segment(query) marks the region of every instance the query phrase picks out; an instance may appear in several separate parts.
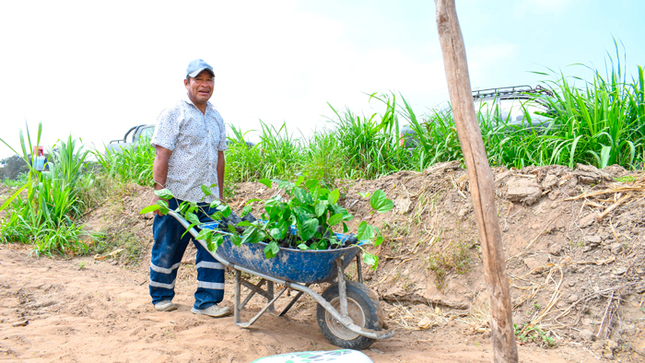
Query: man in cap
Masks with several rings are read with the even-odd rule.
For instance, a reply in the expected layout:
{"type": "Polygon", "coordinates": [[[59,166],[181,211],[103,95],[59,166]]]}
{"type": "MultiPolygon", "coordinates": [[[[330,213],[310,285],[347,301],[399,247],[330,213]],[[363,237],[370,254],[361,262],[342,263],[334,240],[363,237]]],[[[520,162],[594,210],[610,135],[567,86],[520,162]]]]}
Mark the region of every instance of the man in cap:
{"type": "MultiPolygon", "coordinates": [[[[172,192],[175,198],[168,201],[169,209],[175,209],[183,201],[199,202],[202,211],[197,216],[203,221],[209,220],[208,215],[216,212],[208,206],[216,197],[222,200],[225,164],[226,137],[225,126],[221,116],[209,101],[213,93],[215,75],[212,67],[201,59],[190,61],[187,68],[184,83],[188,95],[166,109],[159,115],[151,142],[157,152],[153,167],[153,176],[156,190],[167,188],[172,192]],[[201,185],[217,186],[212,195],[204,197],[201,185]]],[[[178,268],[188,243],[191,238],[197,249],[196,262],[198,286],[195,295],[195,301],[191,312],[216,317],[228,315],[231,311],[229,307],[221,307],[217,305],[224,297],[224,267],[203,247],[191,237],[190,233],[185,233],[186,229],[172,216],[164,215],[156,211],[153,227],[154,244],[151,252],[150,281],[149,288],[154,306],[157,311],[172,311],[178,308],[172,301],[178,268]]],[[[153,205],[159,198],[155,195],[152,201],[153,205]]]]}

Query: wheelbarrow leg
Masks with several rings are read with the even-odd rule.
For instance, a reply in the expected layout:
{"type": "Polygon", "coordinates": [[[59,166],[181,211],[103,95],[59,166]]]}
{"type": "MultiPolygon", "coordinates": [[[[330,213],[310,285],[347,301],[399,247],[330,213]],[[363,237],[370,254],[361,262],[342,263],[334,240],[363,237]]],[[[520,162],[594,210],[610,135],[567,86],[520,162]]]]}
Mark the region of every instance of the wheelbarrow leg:
{"type": "Polygon", "coordinates": [[[360,254],[357,254],[356,257],[356,264],[357,268],[358,282],[361,284],[363,284],[362,268],[361,263],[361,258],[360,254]]]}
{"type": "MultiPolygon", "coordinates": [[[[268,302],[274,299],[274,282],[272,281],[268,281],[267,286],[267,291],[270,298],[266,298],[268,302]]],[[[269,312],[274,314],[275,312],[274,304],[272,303],[271,303],[268,308],[269,312]]]]}
{"type": "MultiPolygon", "coordinates": [[[[297,294],[291,301],[278,316],[282,316],[286,314],[290,309],[304,293],[303,291],[299,291],[297,294]]],[[[303,286],[308,287],[311,285],[311,284],[312,283],[308,283],[303,286]]]]}
{"type": "Polygon", "coordinates": [[[237,325],[241,327],[246,328],[253,324],[264,312],[266,312],[270,305],[271,306],[287,289],[286,285],[284,288],[280,290],[280,292],[261,309],[252,319],[247,322],[236,322],[236,326],[237,325]]]}
{"type": "Polygon", "coordinates": [[[256,293],[262,295],[268,300],[272,299],[274,297],[268,295],[267,291],[262,290],[262,287],[267,280],[263,279],[260,280],[257,285],[254,285],[250,282],[242,278],[241,284],[251,290],[249,294],[241,304],[240,306],[240,310],[243,310],[245,306],[251,299],[256,293]]]}
{"type": "Polygon", "coordinates": [[[347,297],[346,288],[346,284],[343,267],[343,258],[341,255],[336,261],[338,271],[337,275],[339,291],[340,313],[343,317],[348,316],[347,297]]]}
{"type": "Polygon", "coordinates": [[[241,283],[241,271],[239,270],[235,270],[235,286],[234,309],[234,323],[239,325],[240,321],[240,305],[241,283]]]}

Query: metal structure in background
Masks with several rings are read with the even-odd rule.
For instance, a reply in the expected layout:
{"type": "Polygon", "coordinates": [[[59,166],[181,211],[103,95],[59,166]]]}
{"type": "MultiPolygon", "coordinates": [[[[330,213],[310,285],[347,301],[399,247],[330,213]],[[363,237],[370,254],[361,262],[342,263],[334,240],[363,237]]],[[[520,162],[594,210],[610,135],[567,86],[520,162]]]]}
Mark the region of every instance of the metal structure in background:
{"type": "Polygon", "coordinates": [[[129,147],[137,143],[141,138],[146,137],[152,137],[155,125],[144,124],[132,127],[125,133],[123,139],[115,140],[110,141],[108,145],[106,145],[106,152],[115,152],[120,150],[125,147],[129,147]]]}

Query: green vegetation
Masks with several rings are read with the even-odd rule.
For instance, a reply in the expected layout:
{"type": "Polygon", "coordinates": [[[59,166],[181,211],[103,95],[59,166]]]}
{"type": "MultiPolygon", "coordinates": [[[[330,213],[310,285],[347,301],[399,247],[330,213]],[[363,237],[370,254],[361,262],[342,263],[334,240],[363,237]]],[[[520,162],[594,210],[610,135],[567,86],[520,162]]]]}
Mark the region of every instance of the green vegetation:
{"type": "MultiPolygon", "coordinates": [[[[227,162],[225,195],[229,196],[236,183],[263,179],[295,181],[303,174],[332,190],[337,179],[376,178],[403,170],[421,171],[436,163],[463,159],[451,110],[447,108],[417,115],[401,94],[369,94],[368,101],[383,108],[370,115],[358,115],[348,109],[341,111],[331,106],[330,129],[318,131],[308,138],[297,137],[283,125],[279,127],[260,122],[260,140],[256,145],[245,142],[249,131],[232,128],[226,153],[227,162]],[[405,124],[415,131],[416,146],[410,149],[401,146],[400,129],[405,124]]],[[[616,47],[614,59],[609,55],[605,74],[590,68],[593,77],[586,82],[551,71],[552,79],[544,82],[555,96],[533,95],[537,99],[548,104],[551,110],[545,116],[551,120],[546,127],[527,127],[511,124],[501,117],[499,110],[491,115],[478,113],[484,143],[491,165],[521,168],[525,166],[558,164],[573,167],[578,163],[595,165],[601,168],[615,163],[632,170],[645,167],[645,78],[642,65],[637,67],[636,77],[629,80],[624,58],[616,47]]],[[[2,182],[19,188],[0,205],[0,242],[19,242],[32,244],[37,254],[49,255],[53,253],[84,253],[88,248],[83,242],[82,215],[128,182],[151,187],[154,150],[145,138],[132,147],[116,152],[94,151],[97,162],[94,166],[87,162],[88,151],[71,137],[55,145],[49,171],[40,172],[31,167],[35,162],[31,147],[39,145],[42,128],[38,128],[37,140],[33,144],[27,128],[26,139],[20,132],[21,160],[11,160],[21,167],[26,166],[30,169],[15,180],[2,182]]],[[[437,254],[430,264],[438,276],[460,265],[452,255],[437,254]]],[[[17,168],[12,167],[12,178],[19,174],[17,168]]],[[[525,111],[525,119],[530,121],[531,116],[525,111]]]]}
{"type": "Polygon", "coordinates": [[[517,336],[520,341],[524,343],[529,342],[534,342],[544,347],[552,347],[556,345],[556,339],[548,335],[545,331],[536,326],[525,327],[524,329],[520,329],[517,325],[514,324],[515,335],[517,336]]]}
{"type": "MultiPolygon", "coordinates": [[[[224,235],[228,235],[233,244],[267,242],[264,252],[266,258],[276,257],[281,247],[298,248],[302,250],[323,250],[356,244],[360,241],[362,245],[373,244],[377,246],[383,242],[383,236],[377,228],[364,221],[359,223],[356,239],[343,243],[336,234],[350,232],[346,223],[354,218],[346,209],[337,204],[340,197],[339,189],[328,190],[318,179],[306,179],[302,175],[295,182],[263,179],[258,181],[270,189],[274,181],[283,192],[267,200],[253,199],[248,201],[242,212],[241,218],[253,211],[253,203],[260,202],[263,210],[259,211],[260,220],[243,220],[233,225],[221,226],[216,230],[202,228],[196,238],[206,241],[209,250],[214,251],[224,242],[224,235]]],[[[372,212],[384,213],[395,207],[393,202],[387,198],[382,190],[376,190],[369,199],[372,212]]],[[[188,229],[202,224],[195,213],[199,208],[197,203],[184,201],[175,210],[191,223],[188,229]]],[[[168,213],[168,200],[174,197],[168,189],[155,191],[162,200],[141,210],[142,214],[159,210],[164,214],[168,213]]],[[[209,206],[219,210],[211,216],[215,221],[229,217],[232,212],[230,208],[216,199],[209,206]]],[[[378,257],[369,253],[359,246],[363,251],[363,258],[367,264],[376,268],[378,264],[378,257]]],[[[212,194],[209,187],[201,186],[206,197],[212,194]]]]}
{"type": "Polygon", "coordinates": [[[110,179],[115,179],[123,183],[127,183],[132,182],[144,186],[153,186],[152,167],[155,156],[155,150],[150,144],[150,139],[143,137],[138,140],[133,146],[115,150],[106,150],[105,154],[99,151],[95,151],[94,155],[101,166],[103,175],[110,179]]]}
{"type": "MultiPolygon", "coordinates": [[[[234,142],[227,156],[229,182],[255,181],[261,178],[277,178],[293,180],[297,173],[307,174],[331,183],[338,178],[376,178],[403,170],[420,171],[438,162],[461,160],[462,154],[451,109],[434,110],[419,117],[403,97],[392,94],[371,94],[369,100],[383,105],[383,112],[365,116],[358,116],[350,110],[340,112],[330,105],[334,117],[330,120],[335,129],[317,132],[309,139],[297,139],[287,132],[286,126],[276,128],[262,124],[261,142],[252,147],[247,147],[241,130],[235,130],[234,142]],[[400,146],[400,126],[406,122],[415,133],[417,144],[416,148],[406,149],[400,146]]],[[[615,61],[610,57],[606,76],[593,70],[593,78],[578,88],[566,75],[552,72],[558,78],[544,82],[555,96],[530,95],[535,100],[548,104],[551,111],[544,115],[551,120],[546,127],[528,127],[532,115],[525,111],[525,125],[515,125],[503,118],[499,109],[489,115],[479,110],[478,115],[484,143],[491,165],[521,168],[530,165],[547,165],[556,164],[574,167],[578,163],[594,165],[601,168],[615,163],[632,170],[645,167],[645,80],[642,66],[638,66],[636,78],[629,80],[618,50],[615,61]]]]}
{"type": "MultiPolygon", "coordinates": [[[[0,211],[7,210],[7,214],[0,225],[0,241],[4,243],[9,242],[19,242],[32,244],[34,251],[37,255],[51,255],[54,251],[64,255],[69,251],[82,253],[88,247],[78,239],[83,233],[82,226],[76,223],[75,219],[81,216],[86,206],[84,202],[78,199],[80,189],[88,185],[82,174],[82,167],[89,151],[83,151],[70,136],[67,142],[59,141],[48,172],[35,171],[35,155],[31,155],[27,150],[33,150],[33,145],[39,145],[43,125],[39,125],[36,142],[32,143],[28,128],[26,139],[20,131],[20,141],[23,158],[30,169],[25,183],[0,206],[0,211]]],[[[9,146],[4,140],[0,139],[5,145],[9,146]]]]}
{"type": "Polygon", "coordinates": [[[443,290],[445,287],[445,279],[448,274],[453,271],[462,274],[469,271],[470,257],[468,253],[469,247],[464,241],[457,244],[450,243],[442,249],[435,249],[430,252],[427,259],[428,268],[435,273],[435,284],[439,290],[443,290]]]}

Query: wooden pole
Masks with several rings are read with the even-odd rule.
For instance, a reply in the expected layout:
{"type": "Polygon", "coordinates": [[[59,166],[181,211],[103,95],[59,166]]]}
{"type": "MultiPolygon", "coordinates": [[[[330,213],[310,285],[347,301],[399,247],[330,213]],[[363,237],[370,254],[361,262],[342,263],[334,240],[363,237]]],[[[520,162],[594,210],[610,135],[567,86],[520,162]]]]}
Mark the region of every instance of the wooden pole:
{"type": "Polygon", "coordinates": [[[495,201],[494,179],[491,172],[475,112],[469,78],[465,48],[457,16],[454,0],[435,0],[436,8],[436,18],[451,102],[458,134],[466,165],[470,183],[470,189],[478,225],[478,231],[483,253],[486,286],[490,297],[491,313],[491,325],[494,356],[494,362],[518,362],[518,355],[512,322],[509,286],[505,270],[505,261],[495,201]]]}

